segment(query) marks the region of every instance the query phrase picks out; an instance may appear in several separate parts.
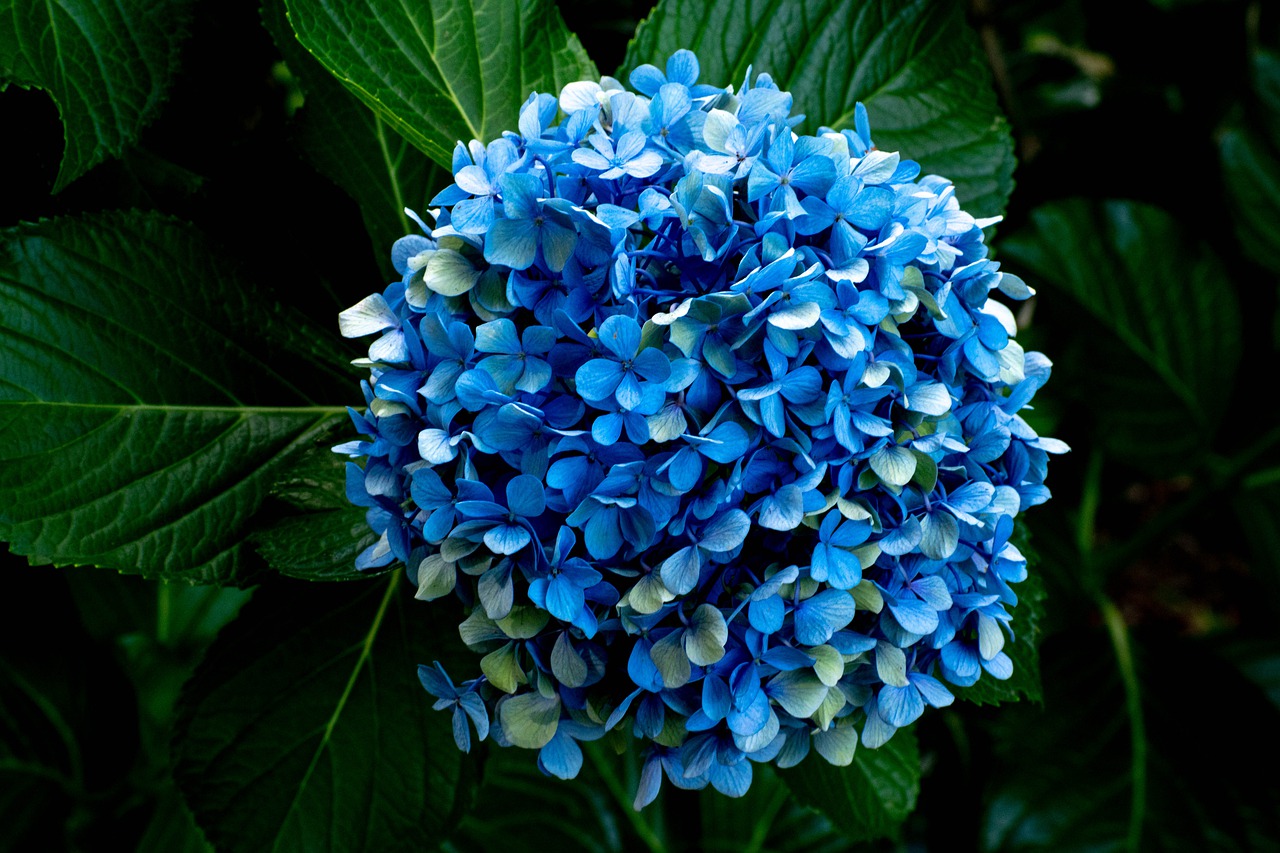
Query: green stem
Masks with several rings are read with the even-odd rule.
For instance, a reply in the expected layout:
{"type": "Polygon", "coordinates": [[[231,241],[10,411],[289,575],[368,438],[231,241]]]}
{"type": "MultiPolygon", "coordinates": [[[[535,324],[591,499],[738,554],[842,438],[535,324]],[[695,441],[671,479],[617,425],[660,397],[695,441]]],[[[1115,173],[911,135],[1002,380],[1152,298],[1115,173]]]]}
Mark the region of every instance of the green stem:
{"type": "Polygon", "coordinates": [[[1131,740],[1131,798],[1127,848],[1133,852],[1140,849],[1146,802],[1147,743],[1139,683],[1135,669],[1128,627],[1119,609],[1103,590],[1103,582],[1109,562],[1096,554],[1096,518],[1101,496],[1103,454],[1096,448],[1090,457],[1084,480],[1077,524],[1077,545],[1086,581],[1097,604],[1107,630],[1124,687],[1131,740]]]}
{"type": "Polygon", "coordinates": [[[172,604],[173,592],[171,586],[167,581],[162,580],[158,582],[157,595],[156,640],[159,645],[166,646],[170,643],[172,632],[172,604]]]}
{"type": "Polygon", "coordinates": [[[742,853],[760,853],[766,843],[769,831],[777,815],[790,796],[790,791],[786,786],[779,784],[770,800],[759,814],[754,826],[752,834],[742,853]]]}
{"type": "Polygon", "coordinates": [[[1131,802],[1127,847],[1131,852],[1140,850],[1145,815],[1147,770],[1147,742],[1140,690],[1132,653],[1129,630],[1120,611],[1108,597],[1099,596],[1099,606],[1109,634],[1125,689],[1131,739],[1131,802]]]}
{"type": "Polygon", "coordinates": [[[652,853],[666,853],[666,845],[649,824],[643,813],[633,808],[632,800],[615,773],[614,764],[603,753],[599,743],[583,743],[582,746],[612,796],[638,836],[652,853]]]}
{"type": "Polygon", "coordinates": [[[1091,554],[1096,543],[1096,517],[1101,495],[1101,482],[1103,455],[1096,447],[1090,455],[1083,483],[1077,530],[1077,545],[1079,553],[1083,556],[1091,554]]]}

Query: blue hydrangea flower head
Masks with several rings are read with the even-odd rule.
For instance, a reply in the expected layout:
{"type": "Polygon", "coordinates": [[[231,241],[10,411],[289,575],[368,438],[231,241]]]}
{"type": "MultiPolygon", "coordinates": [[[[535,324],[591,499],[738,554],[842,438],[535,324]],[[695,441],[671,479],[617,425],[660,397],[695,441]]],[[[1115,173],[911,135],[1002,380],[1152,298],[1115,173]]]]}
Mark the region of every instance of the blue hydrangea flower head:
{"type": "Polygon", "coordinates": [[[1027,577],[1026,560],[1010,540],[1020,511],[1045,501],[1047,458],[1068,448],[1036,433],[1019,414],[1050,375],[1049,360],[1018,345],[1011,303],[1032,290],[986,257],[982,221],[962,211],[950,182],[874,145],[867,111],[858,104],[853,128],[798,136],[791,98],[764,73],[723,89],[703,82],[695,55],[679,50],[662,69],[643,65],[630,75],[631,91],[610,77],[531,96],[500,140],[456,146],[452,183],[432,199],[434,224],[391,247],[397,280],[340,314],[345,336],[371,336],[364,409],[350,412],[360,438],[335,449],[350,456],[346,490],[379,538],[356,561],[363,570],[403,563],[422,600],[458,598],[466,614],[458,632],[478,658],[469,673],[425,665],[418,672],[437,709],[451,709],[459,748],[478,738],[538,751],[538,765],[550,775],[572,778],[583,763],[580,744],[620,729],[646,744],[637,808],[653,800],[662,782],[742,796],[758,762],[792,767],[814,750],[831,764],[848,765],[859,742],[872,749],[953,696],[948,687],[1010,677],[1017,584],[1027,577]]]}

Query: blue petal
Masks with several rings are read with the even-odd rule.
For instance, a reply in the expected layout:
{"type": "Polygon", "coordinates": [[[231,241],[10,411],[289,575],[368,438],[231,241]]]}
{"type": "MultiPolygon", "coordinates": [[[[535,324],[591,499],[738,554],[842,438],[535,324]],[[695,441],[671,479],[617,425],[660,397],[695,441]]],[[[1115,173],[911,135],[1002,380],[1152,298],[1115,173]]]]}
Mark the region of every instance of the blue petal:
{"type": "Polygon", "coordinates": [[[594,359],[583,364],[576,372],[575,379],[577,389],[584,399],[595,401],[602,401],[610,398],[622,380],[624,375],[621,365],[614,361],[605,359],[594,359]]]}
{"type": "Polygon", "coordinates": [[[492,264],[499,264],[518,270],[524,270],[531,266],[535,258],[537,246],[537,227],[528,219],[499,219],[493,223],[485,238],[484,257],[492,264]]]}
{"type": "Polygon", "coordinates": [[[923,714],[924,703],[918,691],[913,686],[897,687],[887,685],[881,688],[878,697],[878,708],[880,716],[890,725],[901,728],[911,724],[923,714]]]}
{"type": "Polygon", "coordinates": [[[583,755],[580,747],[565,731],[561,730],[540,750],[538,761],[540,767],[550,774],[560,779],[567,780],[575,778],[580,771],[583,763],[583,755]]]}
{"type": "Polygon", "coordinates": [[[527,518],[534,518],[542,514],[545,507],[545,500],[543,487],[541,482],[538,478],[527,475],[520,475],[513,478],[506,487],[507,504],[510,510],[520,516],[527,518]]]}
{"type": "Polygon", "coordinates": [[[550,580],[546,590],[545,604],[547,611],[558,619],[568,622],[573,620],[584,605],[584,599],[583,590],[561,575],[557,575],[550,580]]]}
{"type": "Polygon", "coordinates": [[[669,591],[679,595],[686,595],[696,586],[700,575],[702,563],[698,547],[694,545],[689,545],[674,553],[662,563],[659,570],[663,584],[669,591]]]}
{"type": "Polygon", "coordinates": [[[487,353],[512,354],[521,353],[521,342],[514,323],[510,319],[503,318],[482,324],[476,329],[475,340],[475,350],[487,353]]]}
{"type": "Polygon", "coordinates": [[[752,600],[748,606],[748,619],[751,626],[763,634],[772,634],[781,630],[785,614],[785,605],[781,598],[775,595],[775,596],[758,600],[752,600]]]}
{"type": "Polygon", "coordinates": [[[749,789],[752,779],[752,766],[750,762],[745,760],[733,765],[713,764],[709,772],[710,782],[715,789],[724,795],[735,798],[744,796],[749,789]]]}
{"type": "Polygon", "coordinates": [[[769,529],[780,531],[790,531],[799,526],[804,517],[803,494],[796,486],[789,484],[781,487],[775,494],[764,499],[758,519],[759,526],[769,529]]]}
{"type": "Polygon", "coordinates": [[[532,539],[531,534],[523,526],[512,524],[504,524],[493,527],[483,537],[485,545],[496,554],[507,555],[516,553],[529,544],[532,539]]]}
{"type": "Polygon", "coordinates": [[[619,406],[627,410],[633,410],[640,406],[644,398],[640,384],[634,372],[625,371],[614,393],[619,406]]]}
{"type": "Polygon", "coordinates": [[[837,590],[825,590],[800,603],[795,612],[796,639],[801,643],[808,646],[814,646],[826,643],[833,633],[849,624],[855,613],[855,602],[848,592],[837,590]]]}
{"type": "Polygon", "coordinates": [[[889,609],[902,627],[909,632],[922,635],[930,633],[938,627],[938,612],[928,605],[915,599],[905,599],[897,602],[888,604],[889,609]]]}
{"type": "Polygon", "coordinates": [[[419,665],[417,670],[419,678],[424,688],[430,693],[438,698],[447,699],[457,698],[457,691],[450,681],[437,664],[436,666],[419,665]]]}
{"type": "Polygon", "coordinates": [[[587,523],[584,530],[584,543],[591,556],[597,559],[607,559],[613,557],[623,545],[623,538],[618,523],[616,511],[604,510],[593,515],[587,523]]]}
{"type": "Polygon", "coordinates": [[[661,676],[650,655],[652,644],[648,639],[640,638],[634,645],[628,661],[628,673],[633,683],[644,690],[652,692],[659,692],[663,687],[661,676]]]}
{"type": "Polygon", "coordinates": [[[635,357],[640,343],[641,335],[641,328],[634,319],[624,315],[613,315],[605,320],[598,330],[598,337],[602,345],[620,359],[630,359],[635,357]]]}
{"type": "Polygon", "coordinates": [[[542,235],[541,243],[544,257],[550,270],[556,273],[562,271],[573,253],[578,241],[578,233],[571,228],[564,227],[548,220],[543,225],[541,229],[542,235]]]}
{"type": "Polygon", "coordinates": [[[728,553],[741,545],[750,529],[751,525],[749,517],[740,509],[734,509],[718,516],[703,528],[697,545],[713,553],[728,553]]]}

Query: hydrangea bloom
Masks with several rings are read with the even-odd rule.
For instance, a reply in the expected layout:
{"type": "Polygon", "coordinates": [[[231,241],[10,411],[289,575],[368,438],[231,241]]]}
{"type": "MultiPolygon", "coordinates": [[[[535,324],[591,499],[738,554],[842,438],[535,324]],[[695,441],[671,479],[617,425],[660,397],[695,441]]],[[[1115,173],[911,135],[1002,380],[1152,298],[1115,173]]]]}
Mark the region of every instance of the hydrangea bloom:
{"type": "Polygon", "coordinates": [[[1048,359],[1020,348],[1007,299],[1025,299],[1031,289],[986,257],[981,221],[960,210],[950,182],[874,145],[861,104],[854,129],[796,136],[791,97],[762,73],[737,90],[700,84],[697,59],[682,50],[662,70],[643,65],[629,79],[637,94],[610,77],[527,98],[514,131],[488,144],[457,145],[452,184],[432,200],[435,226],[396,242],[391,257],[401,279],[340,315],[344,335],[380,335],[370,347],[364,411],[351,413],[362,439],[336,448],[366,463],[348,465],[348,492],[380,538],[356,562],[363,569],[404,562],[422,600],[458,596],[468,611],[460,635],[478,655],[478,675],[421,667],[422,684],[452,716],[460,749],[476,737],[536,750],[543,771],[568,779],[582,766],[581,743],[619,727],[647,743],[637,808],[654,799],[664,775],[675,786],[744,794],[754,761],[793,766],[813,749],[833,764],[848,764],[857,743],[876,748],[924,711],[954,701],[948,687],[1012,675],[1005,645],[1027,562],[1009,540],[1018,511],[1044,501],[1047,455],[1067,448],[1035,433],[1018,414],[1050,375],[1048,359]]]}

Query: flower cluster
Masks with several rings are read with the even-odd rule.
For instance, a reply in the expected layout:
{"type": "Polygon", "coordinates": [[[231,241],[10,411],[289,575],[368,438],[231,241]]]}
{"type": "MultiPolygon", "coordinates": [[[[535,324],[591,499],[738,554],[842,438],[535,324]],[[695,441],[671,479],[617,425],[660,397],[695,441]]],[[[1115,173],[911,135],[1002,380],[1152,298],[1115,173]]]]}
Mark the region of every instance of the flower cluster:
{"type": "Polygon", "coordinates": [[[793,766],[813,748],[832,764],[848,764],[858,743],[878,747],[924,711],[954,701],[947,687],[1010,677],[1011,611],[1027,562],[1009,540],[1018,511],[1046,500],[1046,456],[1067,448],[1035,433],[1018,414],[1049,376],[1049,361],[1018,346],[1009,300],[1031,296],[1027,285],[986,258],[981,221],[960,210],[951,183],[874,146],[861,104],[852,130],[796,135],[791,97],[763,73],[736,90],[700,84],[697,58],[681,50],[661,69],[645,65],[629,76],[634,93],[610,77],[527,98],[514,133],[455,149],[452,184],[432,200],[435,227],[397,241],[391,255],[400,279],[340,315],[345,336],[380,335],[369,349],[365,412],[351,412],[362,439],[336,449],[366,462],[348,465],[347,491],[380,538],[357,559],[360,569],[404,562],[422,600],[456,595],[469,613],[459,628],[482,673],[456,682],[440,666],[419,668],[422,684],[452,714],[459,748],[476,736],[535,750],[546,773],[572,778],[583,764],[580,745],[618,727],[647,742],[637,808],[654,799],[664,774],[672,785],[742,795],[751,782],[751,761],[793,766]]]}

